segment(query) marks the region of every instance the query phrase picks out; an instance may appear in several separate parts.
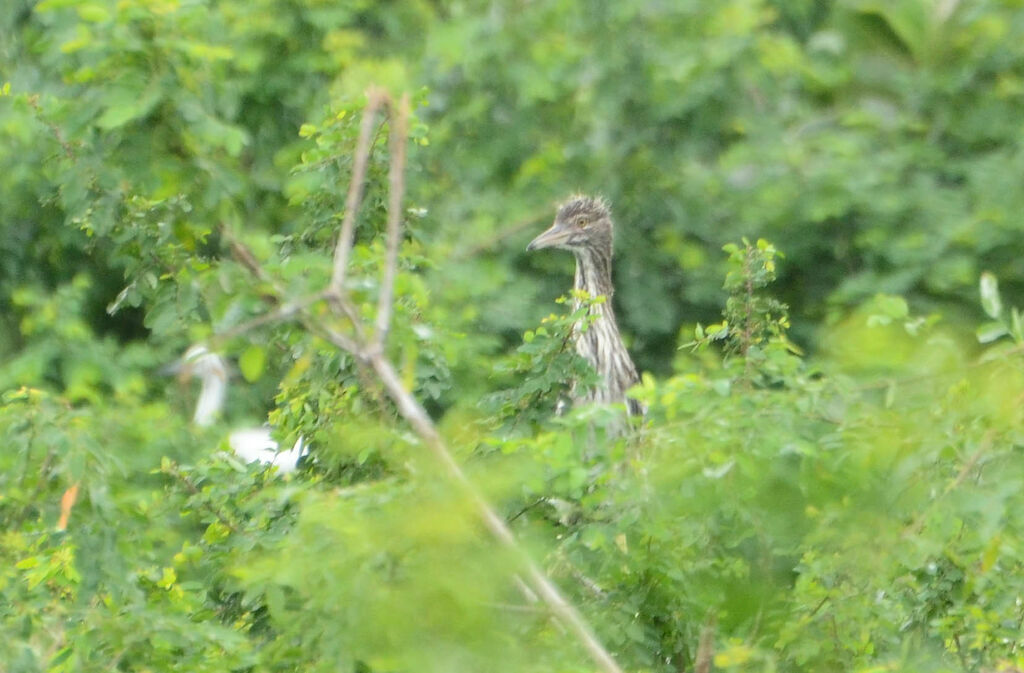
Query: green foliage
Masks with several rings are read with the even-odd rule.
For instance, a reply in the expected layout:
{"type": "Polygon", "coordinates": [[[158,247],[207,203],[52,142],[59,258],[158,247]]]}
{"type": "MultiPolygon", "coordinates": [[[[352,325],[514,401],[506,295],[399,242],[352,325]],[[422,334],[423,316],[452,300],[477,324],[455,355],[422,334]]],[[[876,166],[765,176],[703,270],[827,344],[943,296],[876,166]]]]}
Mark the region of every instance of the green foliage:
{"type": "Polygon", "coordinates": [[[779,382],[799,367],[799,360],[791,356],[802,354],[799,348],[790,342],[786,334],[790,326],[787,306],[770,296],[759,292],[776,280],[775,258],[782,256],[774,247],[763,239],[759,239],[755,247],[744,237],[742,247],[729,243],[723,248],[728,254],[729,267],[724,287],[729,294],[723,314],[723,322],[704,327],[698,323],[695,329],[695,341],[688,345],[701,349],[716,341],[724,341],[726,356],[738,355],[743,367],[743,379],[746,383],[761,382],[779,382]]]}
{"type": "MultiPolygon", "coordinates": [[[[1024,19],[1015,3],[730,0],[726,2],[542,3],[332,3],[319,0],[16,0],[0,7],[0,192],[0,525],[0,668],[6,671],[590,671],[593,667],[550,615],[517,588],[518,560],[498,550],[365,367],[295,321],[251,322],[293,300],[318,317],[330,314],[316,294],[328,279],[368,83],[413,93],[408,192],[387,355],[442,428],[461,464],[626,670],[835,670],[1010,671],[1023,668],[1024,529],[1020,448],[1024,443],[1020,241],[1020,106],[1024,19]],[[617,222],[616,293],[616,314],[645,375],[633,393],[649,410],[629,436],[616,432],[619,410],[586,406],[555,414],[559,401],[595,376],[572,349],[571,329],[586,329],[586,311],[548,313],[569,280],[569,257],[524,257],[521,244],[553,214],[552,201],[577,188],[609,195],[617,222]],[[196,392],[155,375],[161,366],[201,339],[237,362],[223,422],[209,429],[189,426],[196,392]],[[283,447],[303,438],[311,453],[294,475],[242,462],[228,450],[230,429],[268,422],[283,447]]],[[[390,157],[384,118],[377,122],[346,284],[359,320],[377,314],[390,157]]]]}
{"type": "MultiPolygon", "coordinates": [[[[605,297],[592,298],[584,291],[572,290],[581,303],[576,310],[546,316],[537,328],[523,333],[523,343],[506,360],[498,363],[494,368],[495,377],[508,382],[513,386],[491,394],[483,400],[483,407],[504,431],[531,434],[559,408],[568,404],[571,386],[584,389],[596,383],[596,374],[586,361],[576,353],[572,340],[574,331],[586,331],[595,317],[589,309],[594,304],[606,301],[605,297]]],[[[555,302],[564,306],[569,303],[569,297],[561,296],[555,302]]]]}

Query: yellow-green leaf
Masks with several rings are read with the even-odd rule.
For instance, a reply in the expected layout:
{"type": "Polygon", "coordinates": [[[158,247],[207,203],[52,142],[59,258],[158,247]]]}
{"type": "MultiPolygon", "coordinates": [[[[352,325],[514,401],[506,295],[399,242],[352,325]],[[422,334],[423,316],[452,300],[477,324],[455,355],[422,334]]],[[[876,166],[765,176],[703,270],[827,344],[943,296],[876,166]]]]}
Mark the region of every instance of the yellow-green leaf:
{"type": "Polygon", "coordinates": [[[239,367],[244,378],[249,382],[255,382],[261,377],[264,370],[266,358],[265,351],[261,346],[255,345],[250,345],[243,353],[239,361],[239,367]]]}

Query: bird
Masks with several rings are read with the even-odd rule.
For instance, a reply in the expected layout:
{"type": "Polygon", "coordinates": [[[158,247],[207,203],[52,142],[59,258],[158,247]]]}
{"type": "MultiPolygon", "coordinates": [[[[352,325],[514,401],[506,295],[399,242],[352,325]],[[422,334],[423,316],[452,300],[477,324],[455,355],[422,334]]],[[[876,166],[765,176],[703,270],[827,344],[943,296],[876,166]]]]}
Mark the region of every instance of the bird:
{"type": "MultiPolygon", "coordinates": [[[[612,269],[614,226],[609,205],[603,197],[574,194],[558,207],[553,224],[528,244],[527,251],[555,248],[571,251],[576,259],[574,289],[584,291],[591,297],[605,296],[605,302],[590,304],[588,311],[593,320],[586,329],[574,329],[575,350],[589,363],[600,377],[600,382],[581,396],[574,390],[573,394],[579,402],[624,403],[630,415],[641,415],[645,412],[638,400],[627,397],[626,391],[640,380],[635,366],[623,342],[616,320],[611,301],[614,290],[612,283],[612,269]]],[[[572,306],[575,312],[581,305],[583,300],[574,295],[572,306]]]]}
{"type": "MultiPolygon", "coordinates": [[[[197,378],[202,382],[192,422],[199,427],[208,427],[214,424],[221,412],[225,402],[228,385],[228,368],[224,359],[200,343],[190,347],[179,361],[170,367],[169,371],[178,373],[182,381],[197,378]]],[[[303,438],[299,438],[291,449],[281,451],[277,442],[271,436],[270,427],[264,426],[234,430],[228,437],[228,443],[233,452],[247,462],[258,462],[277,466],[279,473],[288,473],[294,471],[306,447],[303,438]]]]}

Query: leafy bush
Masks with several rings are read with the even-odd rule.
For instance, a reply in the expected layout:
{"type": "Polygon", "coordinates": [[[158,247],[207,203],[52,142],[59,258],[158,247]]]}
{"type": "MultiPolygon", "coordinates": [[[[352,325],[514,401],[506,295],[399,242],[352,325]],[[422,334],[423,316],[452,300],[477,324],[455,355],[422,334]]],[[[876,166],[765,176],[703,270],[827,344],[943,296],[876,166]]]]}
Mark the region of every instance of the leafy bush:
{"type": "Polygon", "coordinates": [[[391,121],[374,122],[362,210],[345,212],[367,82],[415,92],[393,316],[384,353],[405,389],[427,406],[463,470],[626,670],[1013,670],[1024,668],[1021,504],[1024,378],[1015,221],[1021,19],[1013,3],[730,2],[697,3],[491,4],[486,12],[462,3],[182,2],[49,0],[0,8],[0,44],[9,66],[0,93],[0,229],[0,428],[8,449],[0,454],[0,660],[5,671],[594,670],[584,649],[524,583],[524,559],[486,536],[475,495],[449,480],[374,372],[331,340],[376,316],[386,258],[391,121]],[[612,433],[622,409],[587,407],[554,413],[571,380],[585,386],[593,375],[566,345],[580,316],[548,303],[568,278],[558,258],[521,258],[519,241],[551,211],[549,200],[579,186],[608,192],[619,224],[618,294],[587,301],[616,301],[646,375],[633,392],[649,409],[632,434],[612,433]],[[161,366],[201,339],[239,362],[223,423],[203,430],[187,423],[195,392],[155,375],[161,366]],[[270,423],[283,446],[303,436],[312,453],[293,476],[242,463],[227,450],[227,432],[241,423],[270,423]],[[358,224],[344,289],[352,310],[340,316],[321,291],[333,271],[329,251],[346,214],[358,224]]]}

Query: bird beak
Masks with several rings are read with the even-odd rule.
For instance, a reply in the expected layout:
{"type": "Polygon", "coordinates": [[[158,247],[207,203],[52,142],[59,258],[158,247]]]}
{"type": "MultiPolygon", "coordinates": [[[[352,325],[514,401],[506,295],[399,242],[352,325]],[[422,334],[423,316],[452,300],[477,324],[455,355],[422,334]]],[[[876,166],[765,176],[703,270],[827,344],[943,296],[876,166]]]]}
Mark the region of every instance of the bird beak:
{"type": "Polygon", "coordinates": [[[182,359],[179,359],[166,364],[159,368],[158,374],[162,376],[175,376],[181,374],[184,368],[184,363],[182,359]]]}
{"type": "Polygon", "coordinates": [[[192,378],[193,372],[192,364],[183,357],[161,367],[158,371],[159,375],[170,377],[175,377],[180,385],[184,385],[192,378]]]}
{"type": "Polygon", "coordinates": [[[544,248],[554,247],[558,247],[565,243],[571,233],[571,229],[562,226],[556,222],[548,229],[531,241],[527,247],[527,251],[531,251],[544,248]]]}

